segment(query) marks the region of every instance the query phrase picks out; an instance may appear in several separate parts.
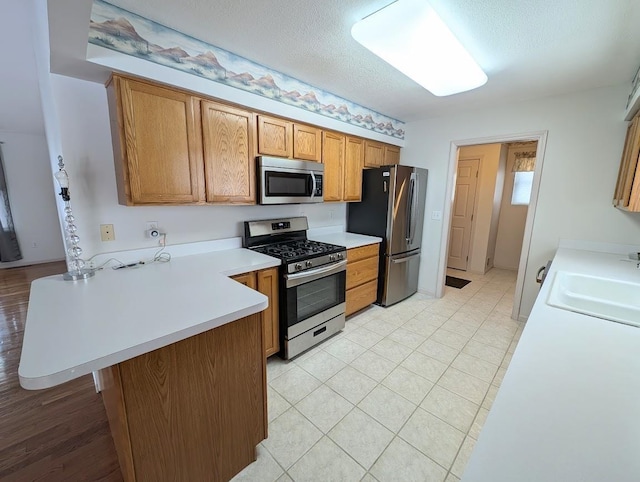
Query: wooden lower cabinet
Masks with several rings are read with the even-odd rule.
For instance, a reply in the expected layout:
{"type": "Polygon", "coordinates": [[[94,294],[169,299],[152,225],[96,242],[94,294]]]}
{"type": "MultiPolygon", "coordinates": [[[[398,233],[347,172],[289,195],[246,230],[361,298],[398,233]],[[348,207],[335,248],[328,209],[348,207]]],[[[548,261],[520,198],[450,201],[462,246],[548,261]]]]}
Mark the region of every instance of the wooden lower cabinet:
{"type": "Polygon", "coordinates": [[[346,298],[346,317],[364,308],[375,302],[377,298],[377,294],[379,263],[379,245],[377,243],[347,250],[346,298]]]}
{"type": "Polygon", "coordinates": [[[346,291],[346,316],[348,316],[367,307],[376,301],[377,295],[377,279],[351,289],[346,291]]]}
{"type": "Polygon", "coordinates": [[[261,313],[263,328],[263,335],[265,346],[265,355],[268,357],[279,352],[280,348],[279,339],[279,313],[278,290],[278,268],[272,268],[263,270],[257,272],[257,290],[269,298],[269,307],[261,313]]]}
{"type": "Polygon", "coordinates": [[[124,480],[128,482],[191,480],[227,481],[256,459],[256,445],[267,436],[266,388],[266,362],[263,354],[262,327],[260,314],[254,314],[107,368],[99,372],[103,387],[102,394],[124,480]]]}
{"type": "Polygon", "coordinates": [[[231,278],[247,286],[260,292],[269,298],[269,305],[267,309],[260,313],[263,326],[263,335],[265,346],[265,355],[268,357],[279,352],[280,347],[279,342],[279,314],[278,291],[278,268],[271,268],[263,270],[236,275],[231,278]]]}

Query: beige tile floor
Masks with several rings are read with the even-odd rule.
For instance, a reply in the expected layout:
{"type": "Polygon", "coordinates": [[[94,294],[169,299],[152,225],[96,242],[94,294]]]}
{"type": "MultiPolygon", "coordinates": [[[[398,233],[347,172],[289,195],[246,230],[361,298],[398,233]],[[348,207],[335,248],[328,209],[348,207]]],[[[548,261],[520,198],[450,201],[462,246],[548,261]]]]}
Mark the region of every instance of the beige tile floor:
{"type": "Polygon", "coordinates": [[[349,318],[344,331],[291,361],[271,357],[267,365],[269,437],[258,446],[258,460],[236,476],[233,481],[387,481],[454,482],[459,480],[490,409],[523,328],[522,324],[510,318],[516,276],[514,272],[493,269],[483,276],[453,271],[448,274],[472,280],[464,289],[447,288],[444,298],[435,300],[419,293],[388,309],[373,306],[349,318]]]}

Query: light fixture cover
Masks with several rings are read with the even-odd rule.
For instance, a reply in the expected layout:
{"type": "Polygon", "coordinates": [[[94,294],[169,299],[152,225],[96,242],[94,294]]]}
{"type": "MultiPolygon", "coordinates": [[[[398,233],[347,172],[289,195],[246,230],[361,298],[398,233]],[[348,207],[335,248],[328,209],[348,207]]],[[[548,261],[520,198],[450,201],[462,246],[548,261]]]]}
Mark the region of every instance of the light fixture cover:
{"type": "Polygon", "coordinates": [[[466,91],[482,86],[487,82],[487,76],[436,13],[424,0],[398,0],[353,25],[351,32],[353,38],[376,55],[424,87],[436,96],[444,96],[466,91]]]}

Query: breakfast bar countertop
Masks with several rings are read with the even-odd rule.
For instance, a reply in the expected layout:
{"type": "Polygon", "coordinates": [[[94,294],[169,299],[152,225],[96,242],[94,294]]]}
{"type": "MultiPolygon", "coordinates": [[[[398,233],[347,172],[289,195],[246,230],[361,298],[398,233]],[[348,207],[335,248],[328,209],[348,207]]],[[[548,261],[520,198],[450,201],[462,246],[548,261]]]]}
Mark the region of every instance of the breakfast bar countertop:
{"type": "Polygon", "coordinates": [[[463,476],[462,482],[559,481],[570,482],[608,481],[640,481],[640,328],[557,308],[546,304],[556,273],[562,271],[640,284],[640,270],[620,252],[616,254],[568,248],[561,245],[535,303],[503,381],[463,476]]]}
{"type": "Polygon", "coordinates": [[[280,265],[280,260],[245,249],[231,249],[174,258],[170,262],[145,264],[137,267],[114,270],[110,268],[99,270],[93,278],[80,282],[63,281],[61,274],[36,280],[32,283],[19,370],[20,384],[27,389],[44,389],[121,362],[263,310],[269,305],[267,297],[229,278],[230,276],[280,265]]]}

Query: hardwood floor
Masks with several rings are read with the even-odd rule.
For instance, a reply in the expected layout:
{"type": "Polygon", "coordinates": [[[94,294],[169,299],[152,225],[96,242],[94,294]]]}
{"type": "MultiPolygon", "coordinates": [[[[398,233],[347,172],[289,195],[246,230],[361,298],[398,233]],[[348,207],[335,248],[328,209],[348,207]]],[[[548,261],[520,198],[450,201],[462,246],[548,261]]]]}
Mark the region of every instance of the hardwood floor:
{"type": "Polygon", "coordinates": [[[123,481],[101,396],[95,392],[92,377],[86,376],[47,390],[28,391],[19,387],[18,370],[31,281],[38,278],[67,271],[64,262],[59,262],[26,267],[0,270],[0,478],[3,482],[24,481],[123,481]]]}

